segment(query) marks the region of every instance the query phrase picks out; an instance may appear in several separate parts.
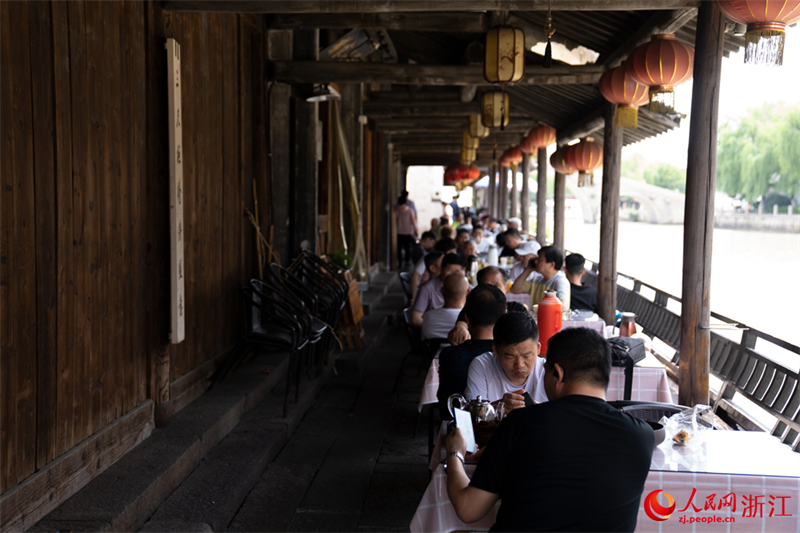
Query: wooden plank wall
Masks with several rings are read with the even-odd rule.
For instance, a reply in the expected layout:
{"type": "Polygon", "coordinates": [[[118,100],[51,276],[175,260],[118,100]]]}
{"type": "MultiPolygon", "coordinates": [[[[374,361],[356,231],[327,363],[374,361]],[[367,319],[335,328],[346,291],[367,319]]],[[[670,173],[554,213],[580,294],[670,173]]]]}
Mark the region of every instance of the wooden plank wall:
{"type": "Polygon", "coordinates": [[[253,232],[243,209],[253,210],[253,177],[258,185],[262,221],[269,220],[266,151],[266,120],[261,72],[265,43],[262,17],[221,14],[163,14],[157,2],[0,2],[0,112],[2,120],[0,299],[0,441],[0,493],[8,490],[152,396],[152,365],[157,353],[169,352],[173,379],[225,350],[240,334],[241,304],[236,291],[253,275],[253,232]],[[185,179],[187,338],[181,345],[168,347],[168,264],[166,78],[163,39],[174,36],[182,45],[185,179]]]}

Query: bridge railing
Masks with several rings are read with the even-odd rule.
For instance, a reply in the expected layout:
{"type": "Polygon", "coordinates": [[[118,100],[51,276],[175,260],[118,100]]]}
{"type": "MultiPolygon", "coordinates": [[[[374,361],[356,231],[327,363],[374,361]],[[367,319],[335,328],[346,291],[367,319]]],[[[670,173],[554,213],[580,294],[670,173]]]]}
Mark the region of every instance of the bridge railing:
{"type": "MultiPolygon", "coordinates": [[[[710,316],[717,321],[710,326],[710,365],[711,397],[715,413],[747,429],[768,431],[796,451],[800,449],[800,347],[743,324],[713,311],[710,316]]],[[[654,350],[665,365],[669,373],[676,379],[680,362],[679,348],[681,299],[635,278],[618,273],[617,288],[617,309],[636,314],[636,323],[642,326],[645,334],[654,338],[654,350]]],[[[597,286],[598,263],[592,262],[591,270],[587,270],[584,282],[597,286]]]]}

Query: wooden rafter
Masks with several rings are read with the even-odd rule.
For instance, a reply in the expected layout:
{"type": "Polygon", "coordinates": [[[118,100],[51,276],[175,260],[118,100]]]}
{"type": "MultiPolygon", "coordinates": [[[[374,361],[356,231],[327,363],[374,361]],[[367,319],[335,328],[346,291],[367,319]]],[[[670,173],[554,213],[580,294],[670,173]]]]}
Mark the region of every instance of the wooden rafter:
{"type": "Polygon", "coordinates": [[[286,14],[280,13],[273,16],[269,24],[270,29],[300,29],[319,28],[342,29],[378,29],[414,31],[429,31],[440,32],[445,29],[450,32],[483,33],[489,28],[487,14],[470,12],[465,13],[453,12],[429,13],[413,13],[395,12],[393,13],[350,13],[328,14],[307,13],[303,14],[286,14]]]}

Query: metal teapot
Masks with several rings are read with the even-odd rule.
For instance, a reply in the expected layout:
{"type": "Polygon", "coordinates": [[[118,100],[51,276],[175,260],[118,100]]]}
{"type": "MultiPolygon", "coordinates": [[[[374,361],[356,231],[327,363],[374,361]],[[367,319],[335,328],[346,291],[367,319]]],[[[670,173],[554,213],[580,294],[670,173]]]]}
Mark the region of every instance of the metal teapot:
{"type": "Polygon", "coordinates": [[[468,411],[471,416],[473,424],[477,424],[481,422],[499,421],[498,413],[489,401],[482,399],[480,395],[475,400],[467,401],[461,394],[455,393],[448,398],[447,406],[451,416],[455,418],[453,407],[453,401],[458,399],[458,408],[468,411]]]}

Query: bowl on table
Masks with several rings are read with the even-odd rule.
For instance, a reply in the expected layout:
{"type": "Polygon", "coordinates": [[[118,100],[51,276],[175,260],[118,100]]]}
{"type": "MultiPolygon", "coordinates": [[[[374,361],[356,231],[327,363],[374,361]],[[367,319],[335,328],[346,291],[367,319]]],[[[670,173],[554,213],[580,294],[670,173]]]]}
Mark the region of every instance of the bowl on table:
{"type": "Polygon", "coordinates": [[[646,420],[647,424],[653,428],[655,435],[655,447],[658,447],[665,439],[665,430],[664,426],[657,422],[646,420]]]}

